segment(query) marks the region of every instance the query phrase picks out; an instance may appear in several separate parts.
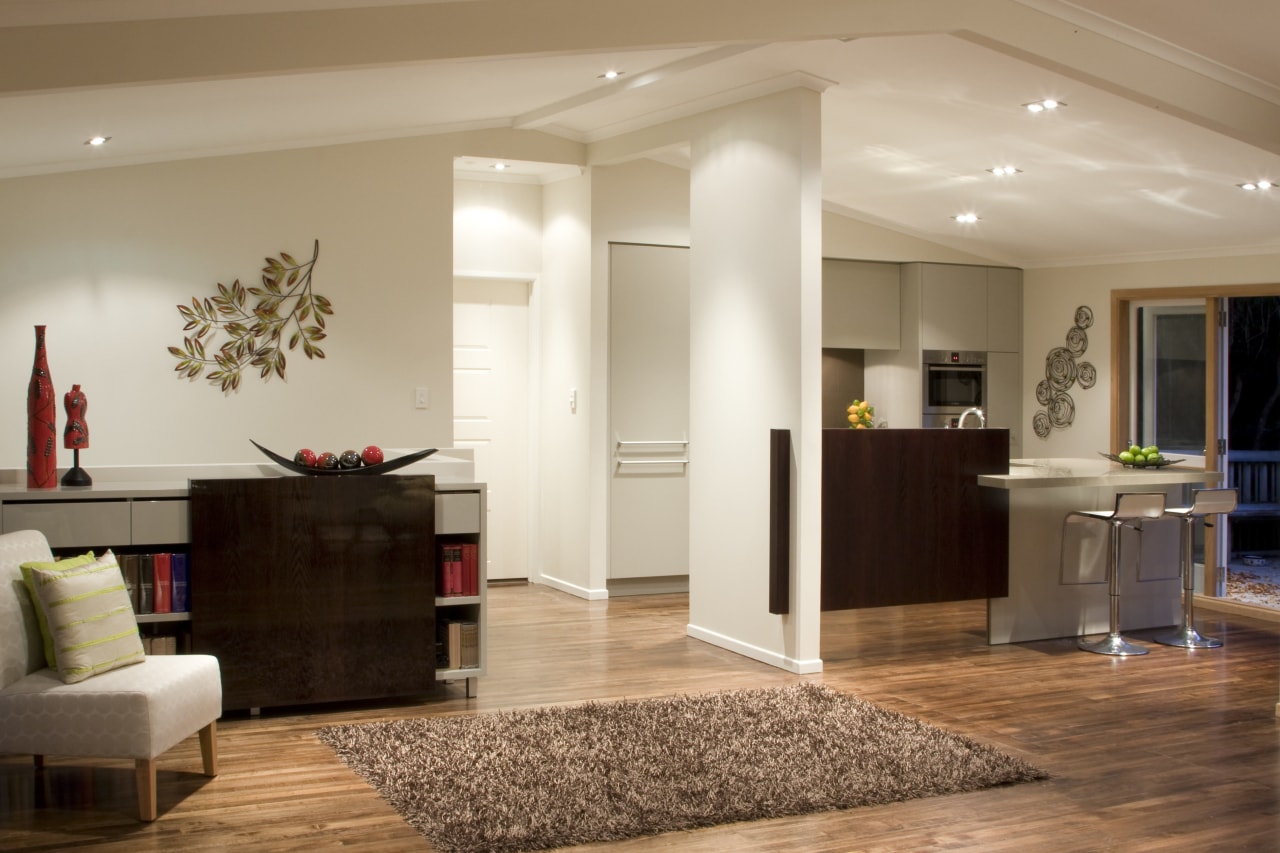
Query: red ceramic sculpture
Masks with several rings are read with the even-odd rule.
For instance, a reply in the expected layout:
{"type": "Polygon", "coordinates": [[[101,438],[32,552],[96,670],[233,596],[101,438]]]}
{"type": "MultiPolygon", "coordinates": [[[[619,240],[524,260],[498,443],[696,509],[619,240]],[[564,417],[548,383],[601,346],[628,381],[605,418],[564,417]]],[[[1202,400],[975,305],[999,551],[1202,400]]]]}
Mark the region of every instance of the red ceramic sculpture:
{"type": "Polygon", "coordinates": [[[58,484],[56,457],[56,406],[54,390],[51,381],[45,345],[45,325],[36,325],[35,329],[36,345],[32,374],[29,382],[28,405],[27,488],[32,489],[45,489],[56,488],[58,484]]]}

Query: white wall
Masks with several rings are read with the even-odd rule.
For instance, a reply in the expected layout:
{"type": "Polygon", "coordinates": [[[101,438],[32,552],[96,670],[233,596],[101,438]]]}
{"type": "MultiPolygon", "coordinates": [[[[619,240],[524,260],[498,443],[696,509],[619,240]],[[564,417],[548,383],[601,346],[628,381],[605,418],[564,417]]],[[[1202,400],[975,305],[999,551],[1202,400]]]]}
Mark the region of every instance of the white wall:
{"type": "Polygon", "coordinates": [[[540,490],[534,529],[538,552],[533,569],[546,583],[584,597],[597,597],[602,586],[594,583],[590,569],[590,426],[595,408],[606,404],[590,393],[592,364],[591,217],[592,176],[586,175],[544,187],[542,276],[535,288],[535,313],[539,318],[537,358],[540,368],[538,399],[538,472],[540,490]],[[576,412],[567,404],[571,388],[577,391],[576,412]]]}
{"type": "Polygon", "coordinates": [[[88,393],[91,445],[80,461],[91,474],[95,465],[263,461],[248,439],[289,454],[299,446],[338,451],[375,442],[389,448],[448,447],[451,439],[451,272],[452,163],[448,144],[436,137],[206,159],[0,181],[0,401],[7,401],[0,423],[0,468],[25,466],[25,391],[31,360],[33,324],[47,324],[51,374],[59,395],[76,382],[88,393]],[[254,371],[245,376],[239,392],[226,394],[202,381],[179,380],[166,347],[183,343],[183,323],[175,305],[215,294],[217,282],[258,286],[264,258],[282,251],[308,258],[315,238],[321,246],[312,286],[334,303],[322,360],[309,361],[296,351],[288,358],[287,381],[262,382],[254,371]],[[413,409],[413,388],[422,384],[434,390],[430,410],[413,409]]]}
{"type": "Polygon", "coordinates": [[[522,183],[461,178],[454,183],[453,232],[453,266],[455,274],[518,278],[525,276],[536,277],[542,264],[542,185],[535,183],[522,183]]]}
{"type": "Polygon", "coordinates": [[[1024,326],[1022,419],[1024,425],[1023,454],[1030,457],[1093,457],[1110,447],[1111,354],[1111,291],[1125,289],[1271,283],[1280,282],[1280,254],[1025,270],[1024,275],[1024,326]],[[1097,384],[1086,391],[1077,385],[1069,391],[1075,403],[1075,419],[1070,428],[1053,430],[1045,440],[1037,437],[1031,428],[1031,418],[1040,407],[1035,398],[1035,386],[1044,376],[1046,354],[1054,347],[1064,345],[1066,332],[1072,327],[1078,305],[1092,308],[1094,323],[1087,331],[1088,347],[1080,360],[1091,362],[1097,370],[1097,384]]]}
{"type": "Polygon", "coordinates": [[[821,448],[821,219],[818,93],[796,89],[706,114],[692,141],[691,222],[691,344],[690,464],[690,634],[794,672],[820,670],[819,623],[821,448]],[[791,430],[795,474],[792,486],[794,517],[790,614],[768,613],[770,429],[791,430]]]}

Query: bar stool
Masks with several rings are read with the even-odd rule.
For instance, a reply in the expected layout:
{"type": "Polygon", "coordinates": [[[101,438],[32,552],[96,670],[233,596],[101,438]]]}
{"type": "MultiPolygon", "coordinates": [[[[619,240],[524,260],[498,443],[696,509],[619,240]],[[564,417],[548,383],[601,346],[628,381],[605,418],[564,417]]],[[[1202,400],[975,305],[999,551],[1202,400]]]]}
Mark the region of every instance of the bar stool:
{"type": "Polygon", "coordinates": [[[1167,509],[1166,514],[1181,519],[1181,571],[1183,583],[1183,613],[1181,626],[1176,629],[1153,637],[1155,641],[1166,645],[1190,648],[1217,648],[1223,645],[1221,640],[1204,637],[1198,633],[1194,625],[1194,591],[1193,536],[1196,519],[1205,518],[1205,527],[1213,526],[1207,516],[1230,513],[1236,509],[1239,500],[1236,488],[1194,489],[1192,506],[1167,509]]]}
{"type": "Polygon", "coordinates": [[[1120,578],[1120,554],[1121,530],[1126,525],[1140,531],[1143,520],[1160,518],[1165,513],[1165,493],[1151,493],[1117,493],[1115,509],[1109,510],[1071,511],[1067,517],[1068,522],[1072,517],[1105,521],[1109,527],[1109,551],[1107,565],[1107,581],[1109,585],[1109,633],[1103,639],[1091,640],[1081,637],[1078,641],[1078,648],[1100,654],[1123,656],[1148,654],[1148,648],[1131,643],[1121,636],[1119,626],[1120,578]]]}

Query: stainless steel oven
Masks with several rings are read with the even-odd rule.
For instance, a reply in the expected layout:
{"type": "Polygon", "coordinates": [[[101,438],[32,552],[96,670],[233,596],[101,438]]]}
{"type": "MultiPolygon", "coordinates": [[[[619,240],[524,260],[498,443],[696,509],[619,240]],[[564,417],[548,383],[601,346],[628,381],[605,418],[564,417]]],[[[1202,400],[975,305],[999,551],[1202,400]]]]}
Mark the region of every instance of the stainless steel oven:
{"type": "Polygon", "coordinates": [[[925,350],[922,357],[922,425],[926,427],[955,427],[961,413],[970,408],[986,406],[987,356],[986,352],[925,350]]]}

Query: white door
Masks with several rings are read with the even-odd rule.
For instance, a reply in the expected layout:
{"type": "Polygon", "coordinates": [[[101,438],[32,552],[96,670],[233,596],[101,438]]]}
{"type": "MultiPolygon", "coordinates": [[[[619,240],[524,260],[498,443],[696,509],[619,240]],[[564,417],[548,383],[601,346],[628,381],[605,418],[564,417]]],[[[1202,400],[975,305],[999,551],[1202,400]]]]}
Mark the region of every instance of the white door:
{"type": "Polygon", "coordinates": [[[454,283],[454,446],[474,449],[476,480],[487,485],[487,576],[490,580],[528,578],[528,520],[527,501],[529,482],[529,283],[525,281],[459,278],[454,283]]]}
{"type": "Polygon", "coordinates": [[[609,579],[622,579],[687,575],[689,549],[688,446],[689,394],[689,265],[688,248],[612,243],[610,259],[610,419],[612,431],[612,470],[609,517],[609,579]]]}

